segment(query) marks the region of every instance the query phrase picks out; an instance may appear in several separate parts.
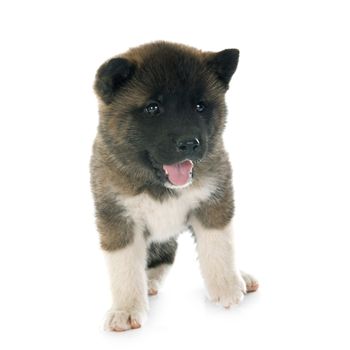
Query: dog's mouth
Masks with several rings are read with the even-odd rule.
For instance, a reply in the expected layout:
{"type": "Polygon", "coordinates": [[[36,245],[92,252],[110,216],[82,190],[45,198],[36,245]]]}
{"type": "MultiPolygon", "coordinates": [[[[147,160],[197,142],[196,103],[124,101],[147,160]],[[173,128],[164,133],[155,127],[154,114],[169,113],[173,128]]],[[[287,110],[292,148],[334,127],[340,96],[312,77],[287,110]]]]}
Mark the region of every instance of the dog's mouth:
{"type": "MultiPolygon", "coordinates": [[[[169,165],[163,165],[163,169],[170,185],[172,185],[176,187],[183,187],[188,185],[191,183],[192,179],[193,162],[188,159],[184,160],[184,161],[169,165]]],[[[166,186],[169,187],[173,187],[171,186],[166,186]]]]}
{"type": "Polygon", "coordinates": [[[186,159],[176,163],[170,164],[162,164],[157,161],[148,153],[148,157],[157,176],[161,181],[165,187],[176,189],[186,187],[192,183],[193,171],[194,163],[192,160],[186,159]]]}

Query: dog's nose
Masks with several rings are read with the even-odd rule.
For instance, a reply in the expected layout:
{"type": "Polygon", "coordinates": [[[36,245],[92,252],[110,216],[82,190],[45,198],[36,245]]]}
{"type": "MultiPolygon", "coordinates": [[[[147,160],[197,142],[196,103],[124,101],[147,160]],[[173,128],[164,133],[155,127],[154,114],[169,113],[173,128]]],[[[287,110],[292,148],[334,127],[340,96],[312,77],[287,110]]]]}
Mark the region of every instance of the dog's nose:
{"type": "Polygon", "coordinates": [[[187,155],[190,155],[200,150],[200,142],[197,138],[187,139],[189,138],[185,139],[178,139],[176,142],[176,146],[178,151],[183,153],[187,155]]]}

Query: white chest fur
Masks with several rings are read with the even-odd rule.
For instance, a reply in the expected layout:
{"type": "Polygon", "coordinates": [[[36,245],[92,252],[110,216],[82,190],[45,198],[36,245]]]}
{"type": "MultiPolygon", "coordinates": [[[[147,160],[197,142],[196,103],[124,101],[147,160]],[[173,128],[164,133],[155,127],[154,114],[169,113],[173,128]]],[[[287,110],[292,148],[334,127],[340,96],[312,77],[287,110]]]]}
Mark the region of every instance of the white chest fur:
{"type": "Polygon", "coordinates": [[[187,227],[186,223],[188,214],[199,205],[200,202],[207,200],[215,188],[212,184],[200,187],[189,187],[178,190],[179,196],[169,198],[161,202],[156,200],[147,194],[142,194],[131,197],[117,198],[126,209],[127,213],[133,220],[136,225],[136,229],[140,231],[148,230],[151,236],[150,240],[162,241],[167,239],[184,231],[187,227]]]}

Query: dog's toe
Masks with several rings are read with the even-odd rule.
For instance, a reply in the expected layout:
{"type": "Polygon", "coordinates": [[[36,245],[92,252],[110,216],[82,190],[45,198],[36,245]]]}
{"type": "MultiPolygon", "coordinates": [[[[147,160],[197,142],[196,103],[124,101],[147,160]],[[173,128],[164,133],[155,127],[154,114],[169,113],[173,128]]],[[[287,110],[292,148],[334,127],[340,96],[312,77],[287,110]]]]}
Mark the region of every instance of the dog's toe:
{"type": "Polygon", "coordinates": [[[141,322],[143,317],[139,313],[131,311],[113,310],[113,309],[108,312],[105,324],[105,330],[110,331],[120,332],[125,331],[132,329],[136,329],[141,327],[141,322]]]}
{"type": "Polygon", "coordinates": [[[158,294],[158,290],[156,288],[152,287],[148,289],[148,295],[150,296],[154,296],[158,294]]]}
{"type": "Polygon", "coordinates": [[[130,324],[132,329],[136,329],[141,327],[141,324],[136,320],[132,319],[130,322],[130,324]]]}
{"type": "Polygon", "coordinates": [[[244,280],[246,285],[246,289],[247,293],[254,292],[259,288],[259,284],[256,278],[249,274],[242,271],[241,272],[242,277],[244,280]]]}

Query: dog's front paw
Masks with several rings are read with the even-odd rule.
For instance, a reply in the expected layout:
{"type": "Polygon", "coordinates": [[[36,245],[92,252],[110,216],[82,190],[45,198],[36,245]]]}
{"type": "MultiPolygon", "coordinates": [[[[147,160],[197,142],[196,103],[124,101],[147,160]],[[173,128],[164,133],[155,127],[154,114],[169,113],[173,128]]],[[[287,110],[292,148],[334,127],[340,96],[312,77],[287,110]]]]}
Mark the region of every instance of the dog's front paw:
{"type": "Polygon", "coordinates": [[[209,293],[211,300],[221,305],[226,308],[228,308],[241,302],[246,292],[246,285],[243,279],[240,274],[235,274],[229,278],[224,278],[221,282],[216,284],[209,287],[209,293]]]}
{"type": "Polygon", "coordinates": [[[135,310],[121,310],[112,308],[112,309],[108,311],[105,324],[105,330],[110,331],[114,331],[119,332],[134,329],[140,328],[145,317],[147,311],[135,310]]]}

